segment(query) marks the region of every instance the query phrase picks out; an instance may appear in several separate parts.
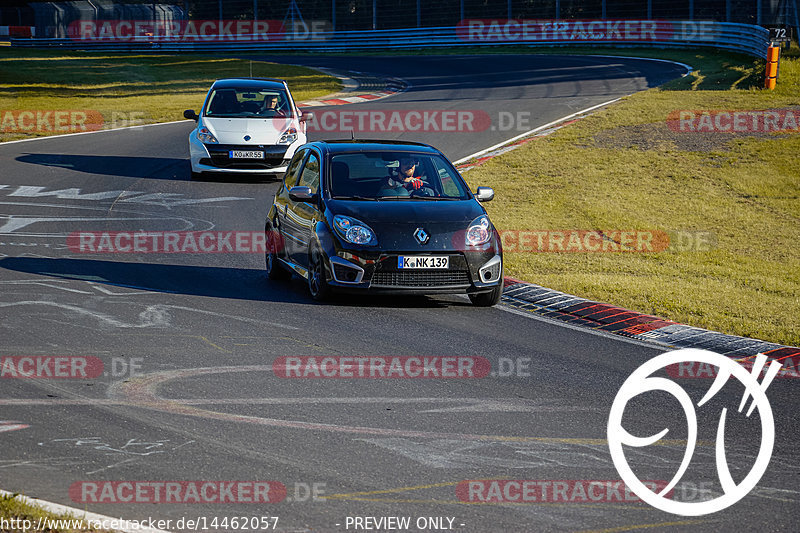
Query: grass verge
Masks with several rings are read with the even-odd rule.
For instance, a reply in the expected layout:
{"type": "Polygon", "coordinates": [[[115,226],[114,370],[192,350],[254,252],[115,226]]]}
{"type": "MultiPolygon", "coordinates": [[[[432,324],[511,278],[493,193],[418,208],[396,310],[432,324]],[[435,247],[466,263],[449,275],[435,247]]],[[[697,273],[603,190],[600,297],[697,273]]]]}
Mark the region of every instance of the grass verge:
{"type": "Polygon", "coordinates": [[[0,495],[0,531],[7,533],[27,533],[34,531],[53,533],[104,533],[108,530],[92,528],[88,523],[70,515],[59,515],[47,512],[37,507],[12,496],[0,495]],[[42,528],[36,528],[39,524],[42,528]]]}
{"type": "MultiPolygon", "coordinates": [[[[507,275],[594,300],[603,301],[700,327],[792,345],[800,345],[800,252],[800,133],[747,134],[674,132],[665,123],[669,113],[678,110],[759,110],[800,106],[800,63],[796,51],[783,57],[777,90],[762,90],[764,63],[747,57],[719,52],[660,51],[657,56],[693,65],[692,75],[631,96],[580,121],[485,163],[464,175],[472,185],[492,185],[498,196],[487,208],[497,228],[520,230],[647,230],[701,232],[713,235],[713,245],[683,249],[672,246],[660,253],[576,253],[506,252],[507,275]]],[[[657,51],[624,50],[622,55],[651,56],[657,51]]]]}
{"type": "Polygon", "coordinates": [[[56,111],[61,110],[90,110],[102,115],[105,127],[124,126],[135,120],[138,124],[163,122],[183,119],[183,109],[200,109],[207,90],[213,81],[220,78],[252,75],[258,77],[275,77],[287,80],[296,102],[318,97],[340,90],[341,84],[337,79],[308,68],[217,56],[107,53],[22,49],[0,46],[0,141],[58,133],[50,131],[17,132],[11,129],[19,127],[12,115],[6,113],[11,110],[56,111]]]}

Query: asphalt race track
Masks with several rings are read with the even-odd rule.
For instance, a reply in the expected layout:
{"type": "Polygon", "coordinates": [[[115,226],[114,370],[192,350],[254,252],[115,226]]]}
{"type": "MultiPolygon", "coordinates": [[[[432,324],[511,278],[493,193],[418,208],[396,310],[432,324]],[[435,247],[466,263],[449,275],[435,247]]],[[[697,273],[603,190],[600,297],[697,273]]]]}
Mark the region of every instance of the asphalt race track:
{"type": "MultiPolygon", "coordinates": [[[[775,379],[768,391],[777,430],[770,466],[755,489],[732,507],[708,516],[681,517],[614,495],[598,500],[573,495],[575,480],[619,480],[606,440],[606,423],[615,394],[633,370],[665,349],[564,326],[501,306],[480,310],[460,296],[428,298],[345,297],[325,306],[312,302],[302,281],[268,282],[263,274],[264,257],[253,254],[79,254],[66,247],[67,235],[75,231],[198,230],[261,231],[275,183],[190,181],[186,136],[193,126],[188,122],[0,145],[0,339],[3,356],[92,356],[104,361],[103,374],[91,379],[0,379],[0,488],[125,519],[278,516],[277,531],[355,532],[347,517],[447,517],[441,525],[408,530],[482,532],[625,531],[646,528],[653,531],[797,531],[799,498],[795,380],[775,379]],[[278,377],[272,364],[282,356],[457,356],[489,361],[492,372],[481,378],[375,379],[289,379],[278,377]],[[136,502],[94,503],[82,500],[81,489],[105,482],[275,481],[286,487],[286,499],[276,503],[182,503],[136,502]],[[471,500],[461,481],[492,479],[570,482],[568,497],[542,496],[535,501],[489,501],[471,500]]],[[[500,112],[529,113],[528,129],[681,75],[684,69],[672,64],[611,58],[488,55],[471,57],[333,58],[284,56],[273,60],[400,77],[412,84],[410,90],[376,102],[341,107],[383,110],[482,110],[495,120],[500,112]]],[[[698,412],[699,446],[675,499],[690,500],[721,493],[714,446],[720,409],[727,406],[726,457],[734,480],[741,480],[755,461],[761,439],[758,418],[735,412],[744,389],[731,384],[698,412]]],[[[656,392],[644,396],[626,410],[625,426],[633,435],[646,436],[670,428],[665,442],[631,456],[641,479],[670,481],[678,470],[687,439],[686,418],[673,397],[656,392]]],[[[488,128],[478,132],[382,133],[373,136],[430,142],[455,160],[523,132],[488,128]]],[[[712,380],[699,378],[681,383],[694,398],[700,399],[712,380]]],[[[349,138],[349,132],[332,132],[325,137],[349,138]]]]}

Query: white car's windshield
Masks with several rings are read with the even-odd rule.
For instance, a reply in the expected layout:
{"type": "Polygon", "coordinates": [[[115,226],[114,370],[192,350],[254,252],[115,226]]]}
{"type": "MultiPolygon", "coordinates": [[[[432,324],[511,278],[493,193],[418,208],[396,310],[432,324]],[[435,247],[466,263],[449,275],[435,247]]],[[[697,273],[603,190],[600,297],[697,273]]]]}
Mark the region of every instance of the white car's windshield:
{"type": "Polygon", "coordinates": [[[293,116],[290,102],[285,91],[280,89],[236,88],[220,88],[212,91],[207,101],[204,116],[211,117],[244,118],[289,118],[293,116]]]}

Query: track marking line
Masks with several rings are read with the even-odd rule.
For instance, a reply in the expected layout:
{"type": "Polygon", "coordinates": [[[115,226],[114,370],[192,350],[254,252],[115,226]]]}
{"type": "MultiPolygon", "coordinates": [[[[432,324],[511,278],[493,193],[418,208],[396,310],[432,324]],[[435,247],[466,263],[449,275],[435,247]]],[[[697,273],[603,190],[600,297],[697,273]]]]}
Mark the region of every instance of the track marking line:
{"type": "Polygon", "coordinates": [[[599,530],[583,530],[577,533],[619,533],[629,531],[634,531],[643,529],[662,528],[684,525],[694,525],[708,523],[711,521],[705,520],[685,520],[683,521],[678,521],[657,523],[643,524],[627,526],[623,526],[599,530]]]}
{"type": "Polygon", "coordinates": [[[616,102],[629,95],[625,95],[590,107],[560,118],[511,138],[479,151],[455,161],[453,161],[453,165],[458,165],[500,148],[506,145],[543,130],[575,117],[616,102]]]}

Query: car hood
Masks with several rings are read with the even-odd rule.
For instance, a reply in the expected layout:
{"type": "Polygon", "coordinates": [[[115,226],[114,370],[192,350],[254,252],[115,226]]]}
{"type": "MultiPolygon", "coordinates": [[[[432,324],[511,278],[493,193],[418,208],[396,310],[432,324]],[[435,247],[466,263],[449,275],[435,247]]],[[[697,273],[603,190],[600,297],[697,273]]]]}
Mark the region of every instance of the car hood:
{"type": "Polygon", "coordinates": [[[484,214],[484,210],[476,200],[388,200],[372,201],[350,200],[328,200],[328,207],[334,215],[339,214],[356,218],[369,225],[376,224],[402,224],[437,223],[454,224],[461,227],[484,214]]]}
{"type": "Polygon", "coordinates": [[[370,226],[376,234],[381,249],[387,251],[411,251],[427,252],[464,250],[464,235],[471,221],[486,213],[476,200],[456,201],[416,201],[412,200],[390,201],[356,201],[334,200],[327,203],[332,215],[338,214],[353,217],[370,226]],[[429,237],[429,241],[423,244],[414,239],[414,234],[418,228],[422,228],[429,237]]]}
{"type": "Polygon", "coordinates": [[[267,144],[271,145],[277,143],[282,133],[291,126],[296,126],[292,119],[280,118],[214,118],[204,117],[201,124],[208,128],[221,144],[267,144]],[[244,136],[249,136],[250,140],[244,140],[244,136]]]}

